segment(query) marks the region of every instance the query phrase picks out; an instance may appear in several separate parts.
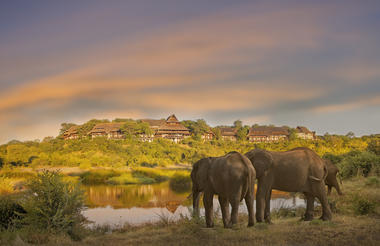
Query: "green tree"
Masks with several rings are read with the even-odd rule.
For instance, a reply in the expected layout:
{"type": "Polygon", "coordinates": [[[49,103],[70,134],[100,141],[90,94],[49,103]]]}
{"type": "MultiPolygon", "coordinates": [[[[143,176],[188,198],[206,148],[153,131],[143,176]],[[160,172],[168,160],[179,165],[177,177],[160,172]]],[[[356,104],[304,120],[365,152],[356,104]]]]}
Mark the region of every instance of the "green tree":
{"type": "Polygon", "coordinates": [[[380,155],[380,138],[374,138],[376,139],[372,139],[368,144],[367,149],[368,151],[377,154],[375,155],[380,155]]]}
{"type": "Polygon", "coordinates": [[[62,122],[60,131],[59,136],[63,135],[64,133],[65,132],[69,129],[74,126],[76,126],[76,124],[72,123],[63,123],[62,122]]]}
{"type": "Polygon", "coordinates": [[[354,138],[355,136],[354,132],[350,131],[346,134],[346,137],[350,138],[354,138]]]}
{"type": "Polygon", "coordinates": [[[214,133],[215,137],[216,140],[220,140],[222,139],[221,132],[220,128],[219,127],[215,127],[210,130],[214,133]]]}
{"type": "Polygon", "coordinates": [[[296,140],[297,139],[296,130],[294,128],[290,128],[289,131],[289,140],[292,141],[296,140]]]}
{"type": "Polygon", "coordinates": [[[243,141],[247,140],[247,136],[249,131],[249,126],[246,126],[238,128],[237,133],[237,137],[238,141],[243,141]]]}
{"type": "Polygon", "coordinates": [[[235,129],[239,129],[243,127],[242,121],[240,120],[236,120],[236,122],[235,120],[233,124],[235,129]]]}

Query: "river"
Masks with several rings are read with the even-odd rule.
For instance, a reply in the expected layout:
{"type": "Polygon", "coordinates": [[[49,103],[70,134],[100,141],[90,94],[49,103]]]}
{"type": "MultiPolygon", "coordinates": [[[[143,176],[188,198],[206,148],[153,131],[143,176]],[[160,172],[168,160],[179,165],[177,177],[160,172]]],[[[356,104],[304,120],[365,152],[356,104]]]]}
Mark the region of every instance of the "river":
{"type": "MultiPolygon", "coordinates": [[[[103,185],[83,186],[86,194],[86,204],[87,208],[83,211],[85,217],[94,222],[92,225],[107,225],[114,226],[123,225],[127,223],[131,225],[140,225],[146,223],[159,221],[162,217],[171,220],[177,220],[184,216],[190,216],[192,207],[192,201],[186,198],[190,193],[190,191],[182,193],[175,192],[170,187],[168,182],[162,182],[164,183],[145,185],[103,185]]],[[[290,196],[288,193],[273,191],[272,195],[271,208],[305,206],[304,200],[294,196],[290,196]]],[[[220,210],[217,196],[214,197],[214,210],[220,217],[220,210]]],[[[244,201],[239,206],[239,213],[248,213],[244,201]]],[[[200,214],[204,214],[203,209],[200,214]]]]}

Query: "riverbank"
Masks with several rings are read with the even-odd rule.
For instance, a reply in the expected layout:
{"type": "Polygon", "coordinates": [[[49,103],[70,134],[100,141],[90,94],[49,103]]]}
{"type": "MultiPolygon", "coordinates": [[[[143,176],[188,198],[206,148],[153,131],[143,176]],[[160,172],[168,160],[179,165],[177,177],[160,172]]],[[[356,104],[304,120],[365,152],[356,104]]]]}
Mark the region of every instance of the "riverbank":
{"type": "Polygon", "coordinates": [[[46,244],[49,245],[84,245],[137,245],[141,246],[146,245],[368,245],[379,245],[380,241],[380,220],[376,218],[372,218],[365,216],[353,217],[355,216],[336,215],[332,222],[324,222],[317,220],[310,222],[299,221],[299,218],[287,218],[275,219],[273,225],[261,224],[257,224],[252,228],[246,228],[246,219],[241,217],[237,226],[233,229],[223,229],[220,221],[217,222],[215,228],[209,229],[204,228],[203,220],[198,222],[184,219],[176,223],[167,223],[164,221],[156,224],[137,227],[125,227],[111,233],[100,229],[92,233],[81,242],[74,242],[67,238],[63,237],[58,237],[46,244]]]}
{"type": "Polygon", "coordinates": [[[88,185],[97,185],[101,184],[114,185],[141,184],[149,184],[158,183],[172,179],[174,186],[179,183],[180,189],[184,189],[183,185],[188,189],[190,185],[190,168],[183,165],[175,166],[161,168],[138,167],[132,168],[119,168],[115,169],[111,168],[96,168],[86,169],[67,167],[42,167],[33,169],[31,168],[22,168],[2,169],[0,172],[0,194],[10,194],[22,191],[25,183],[29,178],[44,170],[57,171],[68,181],[76,181],[81,180],[82,183],[88,185]]]}
{"type": "MultiPolygon", "coordinates": [[[[77,232],[81,241],[74,241],[67,235],[54,235],[43,232],[5,231],[0,234],[0,241],[5,245],[29,245],[24,242],[48,245],[149,245],[261,245],[380,245],[380,239],[380,181],[378,177],[361,178],[363,177],[344,181],[343,188],[344,196],[340,196],[334,191],[329,198],[333,213],[333,220],[326,222],[316,219],[310,222],[305,222],[300,220],[305,208],[291,209],[283,207],[271,213],[273,224],[257,223],[251,228],[247,228],[247,216],[241,213],[237,225],[232,229],[224,229],[220,219],[215,219],[215,227],[211,229],[206,229],[204,219],[192,219],[185,217],[177,221],[173,221],[168,217],[162,216],[158,222],[137,226],[125,225],[114,228],[107,226],[99,226],[77,232]]],[[[318,218],[321,214],[321,209],[317,205],[314,217],[318,218]]]]}

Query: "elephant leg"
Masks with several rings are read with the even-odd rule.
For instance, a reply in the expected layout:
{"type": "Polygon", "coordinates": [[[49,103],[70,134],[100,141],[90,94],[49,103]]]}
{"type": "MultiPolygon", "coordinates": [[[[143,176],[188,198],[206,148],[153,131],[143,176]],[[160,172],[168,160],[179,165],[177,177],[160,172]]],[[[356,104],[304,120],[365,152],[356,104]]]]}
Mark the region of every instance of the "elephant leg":
{"type": "Polygon", "coordinates": [[[210,228],[214,226],[213,221],[213,193],[209,192],[204,192],[204,196],[203,199],[205,210],[206,224],[208,228],[210,228]]]}
{"type": "Polygon", "coordinates": [[[303,194],[306,196],[307,204],[305,215],[304,214],[304,219],[305,221],[309,221],[313,220],[314,204],[314,196],[308,193],[303,194]]]}
{"type": "Polygon", "coordinates": [[[198,217],[199,215],[199,206],[200,194],[202,193],[198,192],[194,192],[193,190],[193,216],[198,217]]]}
{"type": "Polygon", "coordinates": [[[241,194],[239,191],[238,195],[239,194],[238,196],[236,196],[230,200],[231,206],[232,208],[231,212],[231,216],[230,225],[228,226],[232,227],[235,223],[236,224],[238,220],[238,211],[240,200],[240,194],[241,194]]]}
{"type": "Polygon", "coordinates": [[[263,179],[259,179],[258,181],[258,185],[256,197],[256,218],[257,222],[263,222],[264,216],[264,212],[266,199],[266,195],[269,188],[269,185],[264,182],[263,179]]]}
{"type": "Polygon", "coordinates": [[[332,186],[330,185],[328,185],[328,191],[327,195],[329,196],[331,194],[332,186]]]}
{"type": "Polygon", "coordinates": [[[248,191],[246,196],[245,197],[245,202],[247,207],[248,213],[248,227],[253,226],[254,224],[254,195],[253,191],[251,192],[248,191]]]}
{"type": "Polygon", "coordinates": [[[223,223],[225,228],[227,228],[229,225],[230,217],[229,204],[227,199],[223,197],[219,196],[218,199],[220,204],[222,215],[223,223]]]}
{"type": "Polygon", "coordinates": [[[325,220],[331,220],[332,216],[331,210],[329,205],[324,185],[321,185],[319,191],[317,195],[317,197],[319,200],[322,206],[322,215],[320,219],[325,220]]]}
{"type": "Polygon", "coordinates": [[[266,201],[264,213],[264,219],[266,223],[267,221],[267,223],[271,224],[270,212],[270,208],[271,204],[270,206],[271,199],[272,189],[268,189],[266,196],[266,201]]]}

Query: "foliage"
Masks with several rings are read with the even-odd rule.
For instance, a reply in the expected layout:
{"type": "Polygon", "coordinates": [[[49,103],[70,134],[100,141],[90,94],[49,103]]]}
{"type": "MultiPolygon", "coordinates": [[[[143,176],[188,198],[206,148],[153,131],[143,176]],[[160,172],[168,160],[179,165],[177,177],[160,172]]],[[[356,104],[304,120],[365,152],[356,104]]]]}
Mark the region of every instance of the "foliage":
{"type": "Polygon", "coordinates": [[[17,198],[13,195],[1,195],[0,198],[0,231],[12,227],[15,219],[20,219],[20,214],[25,213],[25,211],[22,207],[17,201],[17,198]]]}
{"type": "Polygon", "coordinates": [[[366,177],[371,173],[375,175],[380,175],[380,157],[372,153],[368,152],[360,152],[354,151],[348,153],[344,155],[342,161],[338,163],[338,167],[340,170],[340,174],[343,178],[347,178],[360,175],[366,177]]]}
{"type": "Polygon", "coordinates": [[[112,184],[120,185],[129,184],[149,184],[154,183],[157,181],[155,179],[148,177],[145,176],[138,173],[127,172],[120,175],[121,176],[116,176],[112,177],[107,180],[107,183],[112,184]]]}
{"type": "Polygon", "coordinates": [[[109,179],[115,177],[120,176],[121,173],[114,170],[107,170],[102,169],[98,170],[93,170],[82,173],[80,175],[83,184],[89,185],[102,184],[106,183],[109,179]]]}
{"type": "Polygon", "coordinates": [[[20,222],[23,225],[27,228],[32,228],[38,230],[46,231],[54,233],[68,233],[74,240],[77,236],[75,231],[82,227],[85,222],[85,220],[81,213],[84,206],[84,193],[80,188],[79,183],[64,182],[61,175],[57,172],[44,171],[30,180],[27,185],[27,192],[21,200],[21,205],[26,213],[22,214],[20,222]]]}
{"type": "Polygon", "coordinates": [[[190,190],[191,188],[191,181],[190,174],[187,172],[176,172],[171,178],[169,182],[169,185],[172,190],[178,192],[186,192],[190,190]]]}
{"type": "Polygon", "coordinates": [[[368,199],[359,195],[358,195],[354,197],[352,204],[354,212],[359,215],[366,215],[374,212],[376,205],[373,201],[371,201],[368,199]]]}

